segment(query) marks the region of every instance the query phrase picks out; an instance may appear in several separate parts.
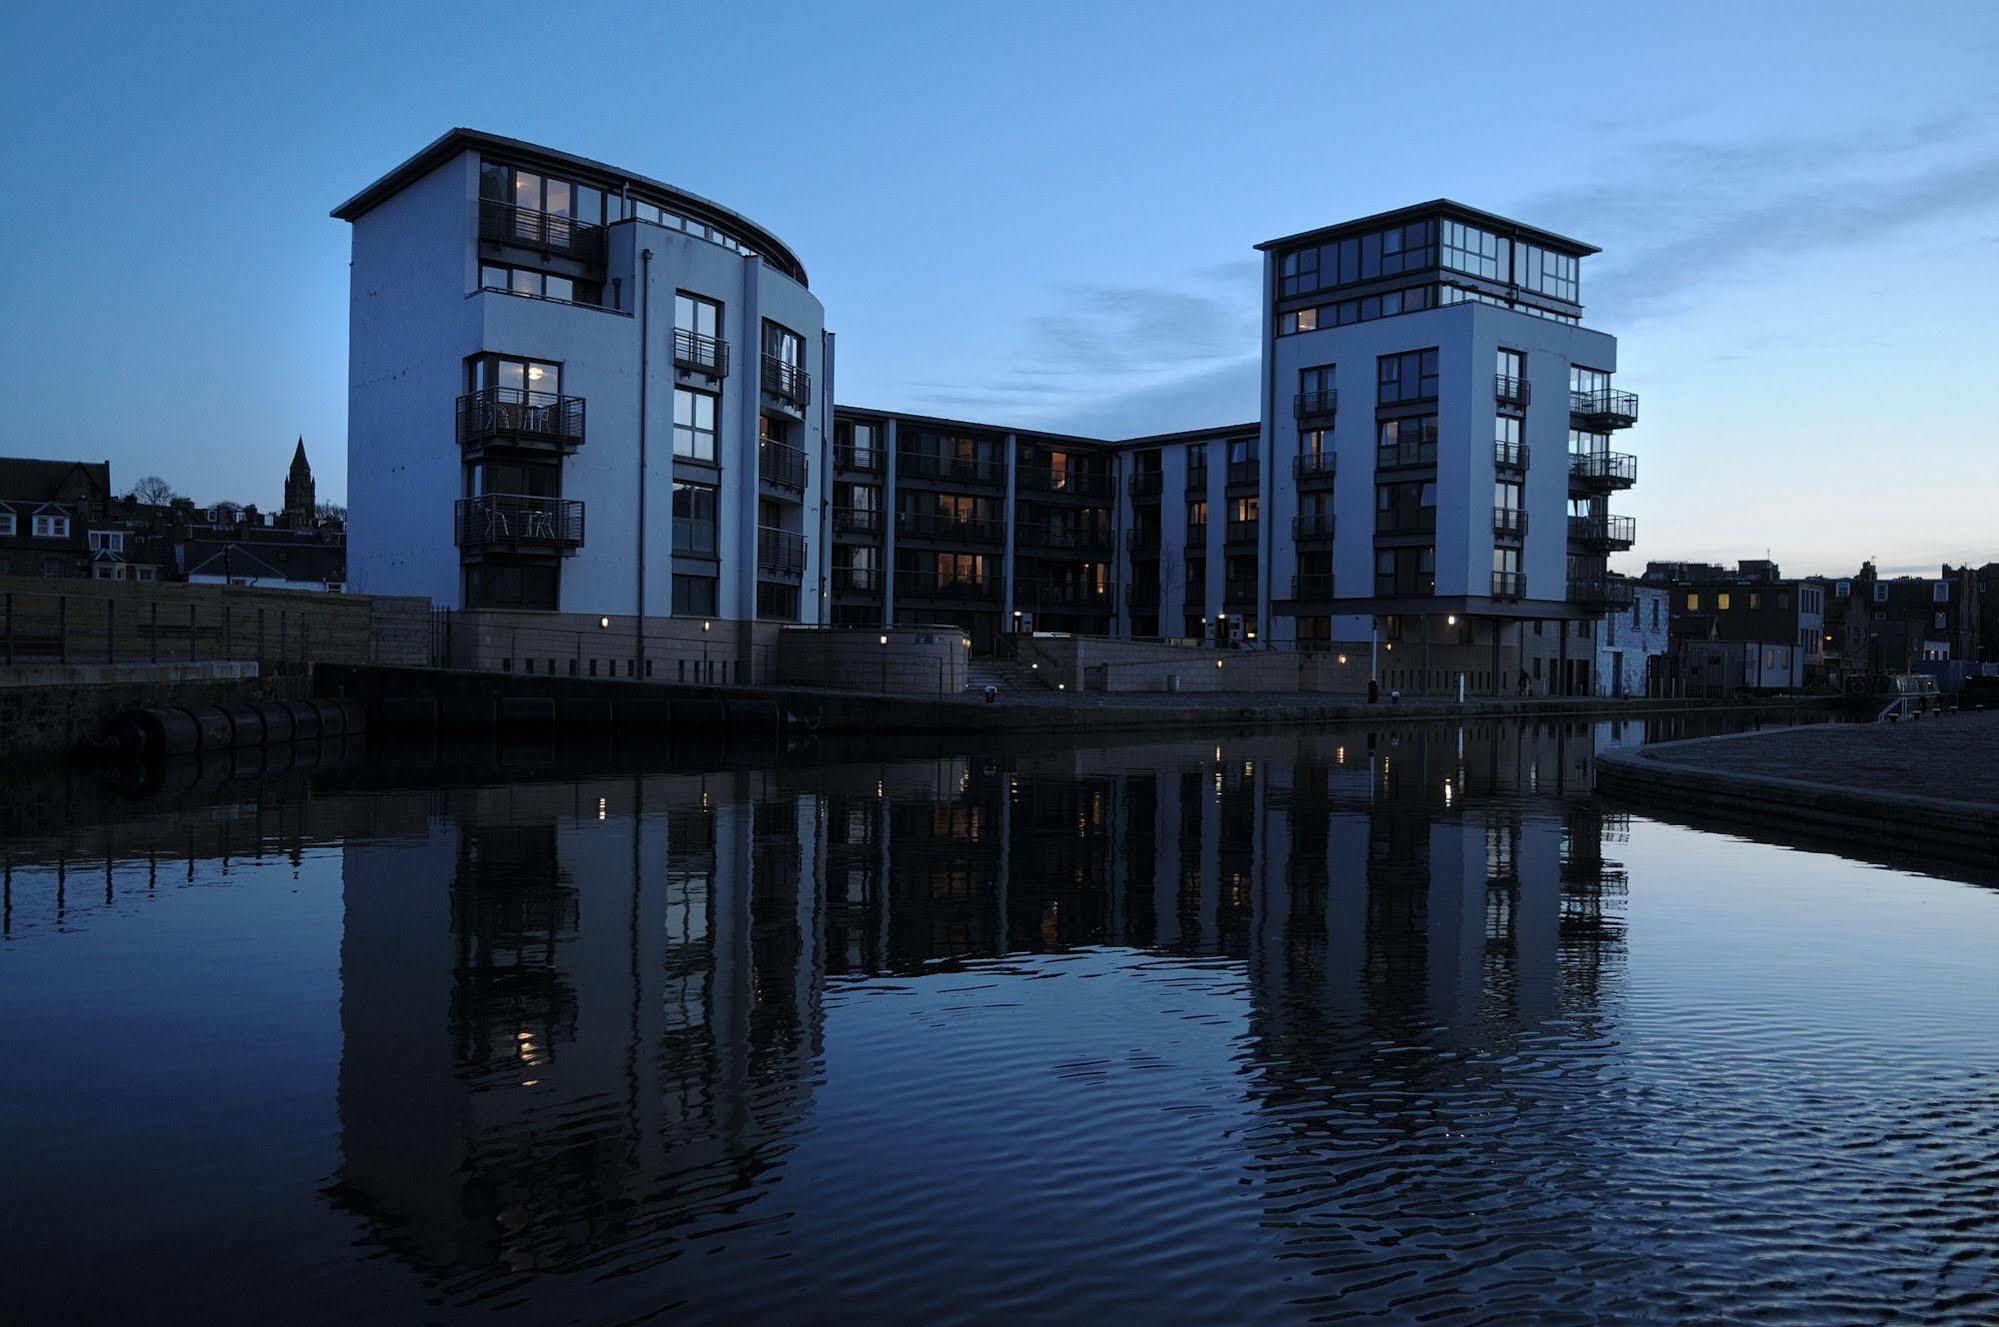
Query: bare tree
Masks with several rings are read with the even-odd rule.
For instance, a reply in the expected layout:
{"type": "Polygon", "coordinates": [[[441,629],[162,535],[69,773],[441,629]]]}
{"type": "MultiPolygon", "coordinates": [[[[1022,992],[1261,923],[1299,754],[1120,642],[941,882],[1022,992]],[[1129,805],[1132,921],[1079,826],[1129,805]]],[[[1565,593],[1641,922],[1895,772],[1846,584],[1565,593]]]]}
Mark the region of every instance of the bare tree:
{"type": "Polygon", "coordinates": [[[331,502],[318,502],[315,508],[315,518],[321,522],[336,521],[344,524],[347,518],[347,509],[344,505],[331,502]]]}
{"type": "Polygon", "coordinates": [[[173,502],[177,495],[168,482],[158,475],[147,475],[136,482],[130,491],[129,497],[141,503],[156,506],[164,506],[173,502]]]}

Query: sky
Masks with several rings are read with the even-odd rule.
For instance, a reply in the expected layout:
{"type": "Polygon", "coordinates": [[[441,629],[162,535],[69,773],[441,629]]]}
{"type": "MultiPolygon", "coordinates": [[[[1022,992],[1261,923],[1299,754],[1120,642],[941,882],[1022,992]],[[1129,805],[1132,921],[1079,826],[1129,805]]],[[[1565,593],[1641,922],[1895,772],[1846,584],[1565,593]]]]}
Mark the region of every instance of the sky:
{"type": "Polygon", "coordinates": [[[1444,195],[1601,246],[1582,266],[1586,323],[1620,337],[1620,385],[1640,394],[1642,421],[1617,444],[1639,455],[1639,485],[1614,503],[1639,521],[1629,570],[1649,559],[1777,558],[1789,575],[1999,560],[1999,4],[1355,5],[1003,4],[575,4],[559,11],[442,5],[0,6],[0,108],[13,186],[1,192],[0,347],[15,385],[0,454],[109,459],[115,489],[156,472],[190,497],[277,505],[295,437],[304,436],[323,500],[343,501],[348,227],[327,211],[455,124],[521,137],[667,180],[754,217],[800,255],[839,341],[839,401],[1115,438],[1255,417],[1260,240],[1444,195]]]}

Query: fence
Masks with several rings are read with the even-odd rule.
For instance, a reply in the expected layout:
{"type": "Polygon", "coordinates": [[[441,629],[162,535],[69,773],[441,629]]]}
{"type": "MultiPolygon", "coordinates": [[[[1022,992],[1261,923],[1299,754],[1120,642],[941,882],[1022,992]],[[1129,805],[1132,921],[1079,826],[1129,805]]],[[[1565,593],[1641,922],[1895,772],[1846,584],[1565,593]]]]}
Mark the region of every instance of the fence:
{"type": "Polygon", "coordinates": [[[65,665],[255,660],[274,665],[315,663],[428,662],[428,643],[421,625],[426,608],[421,601],[233,587],[78,581],[54,591],[46,580],[0,579],[0,665],[47,664],[65,665]]]}

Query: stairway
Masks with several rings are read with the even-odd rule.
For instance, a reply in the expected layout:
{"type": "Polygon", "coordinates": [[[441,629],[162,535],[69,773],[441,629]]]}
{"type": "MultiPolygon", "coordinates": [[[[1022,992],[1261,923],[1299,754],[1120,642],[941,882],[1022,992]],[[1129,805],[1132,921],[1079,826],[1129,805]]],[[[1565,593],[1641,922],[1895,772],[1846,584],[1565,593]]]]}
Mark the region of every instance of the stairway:
{"type": "Polygon", "coordinates": [[[980,695],[988,684],[998,687],[1001,696],[1042,693],[1050,689],[1042,684],[1037,673],[1028,666],[1010,659],[988,658],[974,658],[969,663],[967,692],[980,695]]]}

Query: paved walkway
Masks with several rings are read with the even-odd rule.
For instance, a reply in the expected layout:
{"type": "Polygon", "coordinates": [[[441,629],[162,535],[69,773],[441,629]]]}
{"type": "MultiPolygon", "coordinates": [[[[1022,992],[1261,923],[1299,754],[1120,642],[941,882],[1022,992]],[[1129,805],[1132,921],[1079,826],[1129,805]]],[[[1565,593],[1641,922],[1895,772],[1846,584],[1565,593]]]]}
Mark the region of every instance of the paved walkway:
{"type": "Polygon", "coordinates": [[[1828,724],[1762,732],[1744,737],[1667,744],[1644,752],[1649,759],[1721,775],[1757,775],[1799,780],[1857,793],[1925,797],[1999,806],[1999,713],[1974,713],[1899,723],[1828,724]]]}

